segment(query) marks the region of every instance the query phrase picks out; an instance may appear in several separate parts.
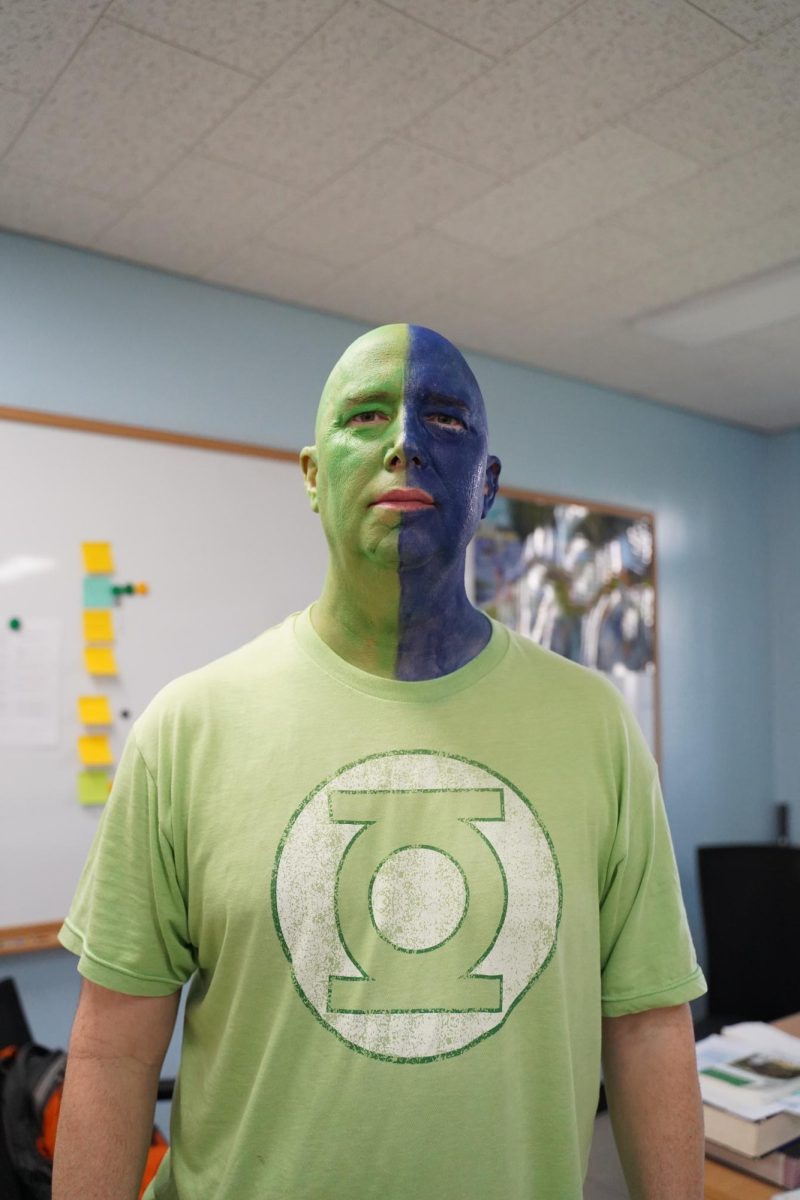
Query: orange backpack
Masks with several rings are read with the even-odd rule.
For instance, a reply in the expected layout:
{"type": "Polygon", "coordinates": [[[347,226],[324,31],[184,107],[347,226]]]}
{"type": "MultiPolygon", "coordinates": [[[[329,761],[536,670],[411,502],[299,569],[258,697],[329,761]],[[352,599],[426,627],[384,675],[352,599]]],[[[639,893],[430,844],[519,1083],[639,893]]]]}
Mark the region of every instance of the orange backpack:
{"type": "MultiPolygon", "coordinates": [[[[7,1154],[25,1200],[50,1200],[52,1188],[52,1168],[67,1056],[64,1051],[49,1051],[31,1042],[20,1047],[10,1046],[0,1049],[0,1137],[4,1137],[7,1154]]],[[[140,1200],[168,1150],[168,1144],[158,1129],[154,1127],[139,1195],[140,1200]]]]}

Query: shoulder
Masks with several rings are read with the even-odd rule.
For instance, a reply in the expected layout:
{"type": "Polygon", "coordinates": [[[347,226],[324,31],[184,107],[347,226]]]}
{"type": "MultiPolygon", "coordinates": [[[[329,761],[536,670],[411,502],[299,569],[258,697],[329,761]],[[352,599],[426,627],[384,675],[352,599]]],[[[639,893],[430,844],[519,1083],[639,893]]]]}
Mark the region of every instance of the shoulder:
{"type": "Polygon", "coordinates": [[[237,713],[245,706],[252,706],[255,688],[261,693],[268,692],[276,677],[291,669],[293,648],[292,615],[239,648],[199,668],[174,679],[158,692],[136,722],[134,729],[137,742],[144,753],[153,742],[180,732],[201,732],[205,735],[223,720],[235,720],[237,713]]]}
{"type": "Polygon", "coordinates": [[[631,756],[652,761],[652,756],[636,718],[620,692],[608,676],[564,657],[515,632],[511,632],[507,658],[514,677],[513,688],[520,696],[535,697],[551,716],[553,721],[561,730],[568,728],[577,745],[588,739],[602,745],[616,757],[628,760],[631,756]]]}
{"type": "Polygon", "coordinates": [[[510,643],[509,652],[510,666],[533,686],[546,688],[555,699],[579,700],[604,711],[618,712],[625,707],[621,696],[610,680],[600,672],[590,669],[540,645],[529,638],[509,630],[510,643]]]}

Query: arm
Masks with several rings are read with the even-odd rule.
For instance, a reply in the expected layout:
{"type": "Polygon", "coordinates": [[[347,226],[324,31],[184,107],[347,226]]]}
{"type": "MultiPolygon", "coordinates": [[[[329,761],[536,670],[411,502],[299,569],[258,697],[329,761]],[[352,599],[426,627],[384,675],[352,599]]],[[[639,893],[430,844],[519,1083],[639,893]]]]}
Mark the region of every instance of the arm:
{"type": "Polygon", "coordinates": [[[612,1126],[624,1173],[633,1200],[703,1200],[704,1145],[703,1119],[690,1010],[688,1004],[603,1019],[603,1068],[612,1126]]]}
{"type": "Polygon", "coordinates": [[[174,1026],[180,991],[164,997],[144,997],[122,994],[84,981],[71,1036],[54,1159],[53,1200],[134,1200],[138,1195],[151,1133],[160,1070],[174,1026]]]}

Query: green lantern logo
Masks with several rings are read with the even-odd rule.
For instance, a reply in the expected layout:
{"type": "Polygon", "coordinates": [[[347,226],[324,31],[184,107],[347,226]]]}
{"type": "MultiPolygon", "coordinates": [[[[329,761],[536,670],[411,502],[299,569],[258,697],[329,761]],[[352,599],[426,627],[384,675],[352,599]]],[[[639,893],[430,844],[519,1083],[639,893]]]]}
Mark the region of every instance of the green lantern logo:
{"type": "Polygon", "coordinates": [[[508,782],[480,764],[427,750],[374,756],[348,766],[315,789],[292,818],[280,844],[273,874],[272,895],[275,924],[303,999],[326,1027],[358,1051],[399,1062],[421,1062],[459,1053],[497,1030],[548,962],[554,951],[561,906],[560,878],[552,845],[528,801],[508,782]]]}

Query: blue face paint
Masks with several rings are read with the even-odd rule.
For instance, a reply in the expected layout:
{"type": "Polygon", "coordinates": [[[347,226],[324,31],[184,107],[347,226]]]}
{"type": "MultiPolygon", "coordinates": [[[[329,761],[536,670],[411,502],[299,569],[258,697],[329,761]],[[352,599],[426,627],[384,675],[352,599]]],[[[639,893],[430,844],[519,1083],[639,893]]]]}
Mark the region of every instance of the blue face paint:
{"type": "Polygon", "coordinates": [[[499,461],[488,453],[488,429],[485,408],[479,386],[462,355],[444,337],[424,327],[410,326],[403,401],[403,446],[406,463],[406,487],[421,489],[433,497],[434,506],[403,513],[399,542],[400,616],[396,676],[400,679],[425,679],[451,672],[474,657],[487,642],[491,631],[487,619],[469,604],[464,587],[464,566],[467,546],[496,495],[499,461]]]}

